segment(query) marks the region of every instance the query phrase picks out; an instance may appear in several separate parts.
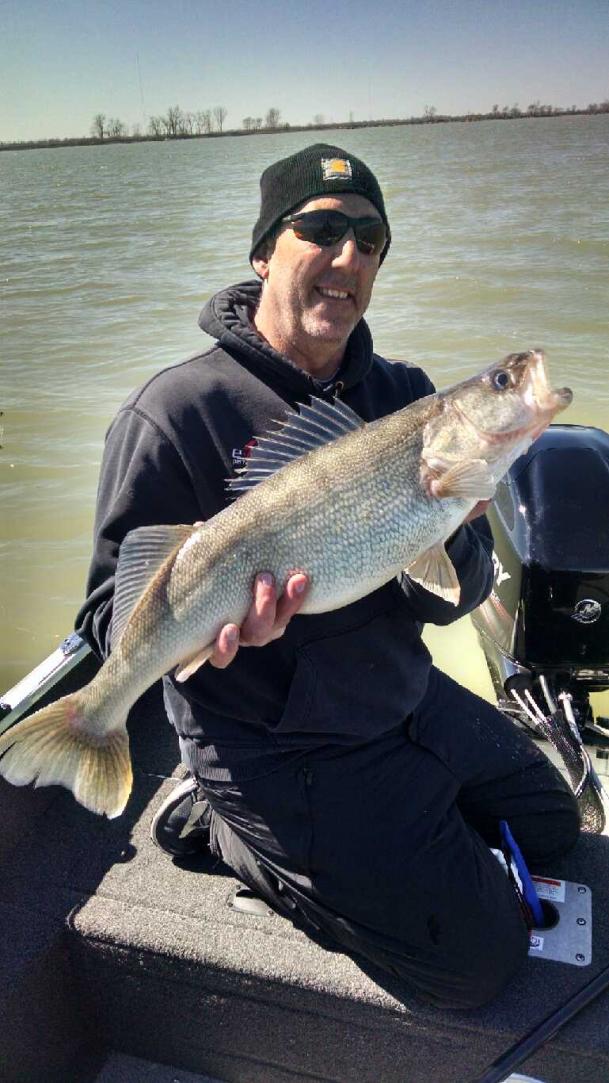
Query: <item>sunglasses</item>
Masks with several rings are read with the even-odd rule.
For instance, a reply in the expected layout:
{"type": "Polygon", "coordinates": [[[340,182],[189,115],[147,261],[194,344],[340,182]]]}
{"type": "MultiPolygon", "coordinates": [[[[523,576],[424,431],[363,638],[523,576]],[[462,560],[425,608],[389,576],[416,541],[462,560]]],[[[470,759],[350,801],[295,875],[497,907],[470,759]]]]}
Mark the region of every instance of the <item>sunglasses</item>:
{"type": "Polygon", "coordinates": [[[377,218],[369,217],[352,218],[340,211],[329,209],[322,209],[304,213],[291,215],[283,218],[282,222],[290,226],[298,239],[312,243],[320,247],[329,247],[336,246],[351,228],[354,234],[358,250],[367,255],[380,255],[385,248],[388,238],[388,231],[383,221],[377,218]]]}

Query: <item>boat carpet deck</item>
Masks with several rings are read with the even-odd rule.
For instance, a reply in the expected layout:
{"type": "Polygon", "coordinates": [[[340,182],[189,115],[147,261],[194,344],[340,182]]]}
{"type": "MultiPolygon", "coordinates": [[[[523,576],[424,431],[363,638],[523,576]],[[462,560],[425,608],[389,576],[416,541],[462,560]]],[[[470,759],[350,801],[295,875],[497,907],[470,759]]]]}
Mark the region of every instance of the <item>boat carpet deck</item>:
{"type": "MultiPolygon", "coordinates": [[[[86,1078],[86,1057],[66,1074],[66,1060],[77,1036],[86,1050],[108,1049],[238,1083],[292,1083],[317,1080],[347,1083],[467,1083],[505,1049],[609,964],[609,837],[583,837],[571,856],[537,871],[590,885],[593,892],[593,964],[584,968],[531,959],[501,997],[483,1009],[466,1012],[436,1010],[421,1003],[410,990],[349,957],[325,950],[277,915],[238,913],[229,906],[237,881],[208,857],[180,865],[158,851],[148,837],[152,813],[175,782],[170,779],[176,760],[175,736],[146,699],[134,728],[135,789],[125,815],[113,822],[86,813],[63,790],[22,791],[16,801],[31,804],[8,859],[4,857],[0,893],[3,932],[0,961],[4,1024],[0,1036],[0,1062],[6,1083],[77,1082],[86,1078]]],[[[603,995],[520,1069],[549,1083],[584,1083],[609,1078],[609,995],[603,995]]],[[[0,808],[14,800],[15,790],[1,783],[0,808]]]]}
{"type": "Polygon", "coordinates": [[[121,1054],[112,1054],[107,1060],[93,1083],[223,1083],[217,1079],[213,1079],[209,1076],[151,1062],[121,1054]]]}

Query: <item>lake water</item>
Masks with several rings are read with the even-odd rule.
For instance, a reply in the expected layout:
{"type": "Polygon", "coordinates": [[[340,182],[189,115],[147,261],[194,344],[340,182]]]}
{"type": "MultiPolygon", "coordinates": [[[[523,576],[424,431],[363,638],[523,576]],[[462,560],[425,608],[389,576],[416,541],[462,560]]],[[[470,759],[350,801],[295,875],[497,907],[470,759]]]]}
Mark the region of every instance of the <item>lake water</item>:
{"type": "MultiPolygon", "coordinates": [[[[0,692],[13,685],[70,632],[82,596],[89,557],[97,475],[106,427],[129,391],[159,369],[210,343],[197,328],[198,309],[216,289],[251,276],[247,258],[251,228],[257,214],[258,178],[265,165],[317,139],[316,132],[277,135],[0,153],[0,285],[3,299],[0,398],[4,431],[0,456],[0,692]]],[[[371,163],[384,189],[394,242],[379,277],[368,317],[378,351],[422,364],[440,388],[511,351],[541,345],[547,350],[555,383],[572,385],[576,398],[564,420],[609,428],[608,346],[609,276],[609,115],[402,127],[322,133],[322,139],[343,145],[371,163]]],[[[479,692],[491,695],[481,655],[468,619],[453,628],[432,630],[428,636],[438,663],[479,692]]]]}

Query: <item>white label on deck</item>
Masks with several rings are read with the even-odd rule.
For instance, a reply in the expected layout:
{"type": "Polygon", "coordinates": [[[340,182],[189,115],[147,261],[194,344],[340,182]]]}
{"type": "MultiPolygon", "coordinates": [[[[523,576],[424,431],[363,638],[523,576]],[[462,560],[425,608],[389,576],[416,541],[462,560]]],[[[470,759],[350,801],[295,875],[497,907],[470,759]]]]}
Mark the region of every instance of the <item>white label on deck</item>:
{"type": "Polygon", "coordinates": [[[534,881],[538,897],[544,899],[556,902],[565,902],[565,881],[546,878],[533,875],[532,880],[534,881]]]}

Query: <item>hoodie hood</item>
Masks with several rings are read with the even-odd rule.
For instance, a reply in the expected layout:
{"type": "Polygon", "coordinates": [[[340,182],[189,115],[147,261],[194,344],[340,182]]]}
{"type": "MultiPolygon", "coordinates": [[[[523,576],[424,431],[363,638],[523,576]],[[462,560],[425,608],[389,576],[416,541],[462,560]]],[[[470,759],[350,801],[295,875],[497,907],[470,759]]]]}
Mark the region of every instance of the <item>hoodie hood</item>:
{"type": "MultiPolygon", "coordinates": [[[[219,345],[246,368],[273,385],[281,385],[291,396],[318,393],[324,385],[285,356],[272,348],[257,332],[253,324],[253,316],[259,301],[262,285],[259,279],[252,279],[225,289],[214,295],[203,307],[198,321],[201,329],[218,341],[219,345]]],[[[369,372],[373,358],[372,336],[363,318],[355,327],[348,341],[345,355],[338,374],[337,383],[343,388],[349,388],[360,382],[369,372]]]]}

